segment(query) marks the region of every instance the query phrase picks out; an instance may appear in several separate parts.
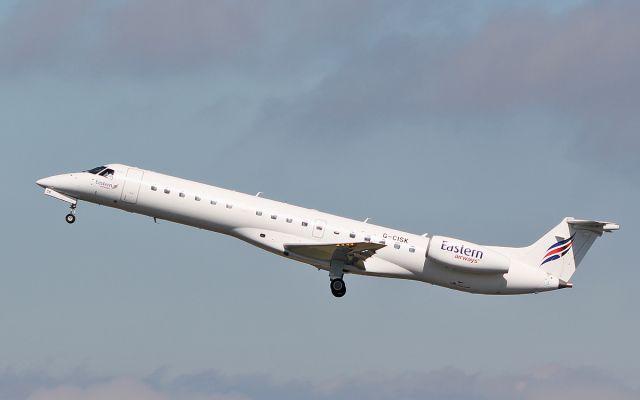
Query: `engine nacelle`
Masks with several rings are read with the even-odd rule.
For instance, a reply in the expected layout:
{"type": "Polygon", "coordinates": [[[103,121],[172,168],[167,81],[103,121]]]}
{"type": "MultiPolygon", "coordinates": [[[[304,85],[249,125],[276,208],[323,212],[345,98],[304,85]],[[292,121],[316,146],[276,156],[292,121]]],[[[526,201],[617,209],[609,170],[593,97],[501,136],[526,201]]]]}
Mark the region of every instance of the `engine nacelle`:
{"type": "Polygon", "coordinates": [[[476,244],[457,239],[439,236],[434,236],[431,240],[427,256],[429,258],[451,268],[467,272],[499,274],[503,274],[508,272],[510,264],[510,259],[503,255],[487,248],[476,244]]]}

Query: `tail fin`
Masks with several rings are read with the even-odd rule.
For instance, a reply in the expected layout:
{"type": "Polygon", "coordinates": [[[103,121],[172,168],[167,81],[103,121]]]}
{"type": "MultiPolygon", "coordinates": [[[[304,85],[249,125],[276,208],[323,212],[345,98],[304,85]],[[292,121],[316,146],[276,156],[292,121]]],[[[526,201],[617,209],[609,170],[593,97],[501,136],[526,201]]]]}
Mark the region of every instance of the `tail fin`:
{"type": "Polygon", "coordinates": [[[565,282],[569,281],[576,269],[595,240],[605,232],[611,232],[619,229],[619,225],[615,223],[585,220],[578,220],[568,217],[532,245],[523,249],[524,261],[531,265],[540,266],[543,270],[565,282]]]}

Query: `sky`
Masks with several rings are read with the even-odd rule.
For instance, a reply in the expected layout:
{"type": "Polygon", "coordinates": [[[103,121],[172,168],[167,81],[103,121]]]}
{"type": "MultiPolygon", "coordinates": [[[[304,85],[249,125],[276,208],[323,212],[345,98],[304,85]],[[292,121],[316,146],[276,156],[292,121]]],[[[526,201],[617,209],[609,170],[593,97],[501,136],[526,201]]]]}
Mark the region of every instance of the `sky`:
{"type": "Polygon", "coordinates": [[[0,280],[0,399],[358,399],[638,399],[640,395],[638,263],[633,251],[640,223],[640,112],[640,4],[632,1],[486,1],[482,2],[349,0],[306,1],[156,0],[4,0],[0,2],[0,177],[3,181],[0,280]],[[34,182],[41,177],[90,168],[110,162],[122,163],[292,203],[419,234],[429,232],[492,245],[527,246],[566,216],[620,222],[622,229],[597,241],[572,279],[575,288],[536,295],[499,297],[467,294],[417,282],[347,276],[348,294],[339,300],[330,295],[326,273],[262,251],[229,237],[81,202],[74,225],[65,224],[66,204],[44,196],[34,182]]]}

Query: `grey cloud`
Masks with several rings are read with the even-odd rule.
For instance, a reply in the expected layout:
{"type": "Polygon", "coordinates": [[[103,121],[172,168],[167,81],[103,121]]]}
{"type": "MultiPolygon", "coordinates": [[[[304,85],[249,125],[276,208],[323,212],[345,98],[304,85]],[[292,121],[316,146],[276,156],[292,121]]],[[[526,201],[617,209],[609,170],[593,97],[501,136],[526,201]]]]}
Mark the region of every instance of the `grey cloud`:
{"type": "Polygon", "coordinates": [[[53,376],[42,370],[19,371],[8,368],[0,372],[0,399],[25,399],[37,391],[44,388],[53,388],[69,384],[79,386],[90,386],[104,381],[104,379],[91,378],[79,371],[72,371],[67,378],[60,379],[53,376]]]}
{"type": "Polygon", "coordinates": [[[476,115],[482,113],[499,114],[516,113],[524,109],[542,110],[561,124],[568,121],[575,125],[570,153],[577,158],[585,156],[599,164],[605,163],[617,171],[630,172],[640,169],[640,160],[631,149],[640,147],[640,116],[637,112],[640,101],[640,82],[637,72],[640,68],[640,29],[636,19],[640,16],[640,5],[635,2],[594,2],[559,15],[553,16],[533,11],[502,15],[488,22],[486,28],[476,37],[461,48],[448,64],[439,91],[441,104],[454,110],[462,109],[476,115]]]}
{"type": "Polygon", "coordinates": [[[209,73],[227,69],[233,72],[259,74],[264,70],[276,75],[280,73],[289,74],[317,60],[323,63],[334,57],[341,57],[372,38],[389,23],[390,16],[424,9],[423,2],[413,2],[414,9],[395,7],[399,11],[389,11],[388,2],[359,0],[316,2],[275,1],[268,3],[262,1],[204,0],[177,1],[173,0],[138,0],[110,3],[63,0],[52,2],[44,0],[27,0],[12,8],[0,28],[0,72],[16,74],[44,71],[50,74],[69,73],[91,76],[95,74],[152,75],[183,75],[195,72],[209,73]]]}
{"type": "Polygon", "coordinates": [[[63,378],[52,378],[40,372],[17,374],[5,371],[0,377],[0,398],[43,400],[104,399],[108,398],[161,400],[170,399],[229,399],[342,399],[364,398],[375,399],[417,399],[428,398],[451,399],[513,399],[536,400],[540,399],[587,400],[595,399],[624,400],[636,399],[640,393],[621,382],[594,369],[561,367],[556,365],[548,365],[520,372],[491,376],[465,373],[451,368],[425,373],[409,373],[398,375],[389,375],[377,373],[362,374],[354,377],[344,377],[323,382],[303,381],[278,382],[266,375],[242,375],[230,376],[211,371],[168,377],[162,372],[153,374],[145,379],[120,377],[89,380],[71,375],[63,378]]]}
{"type": "MultiPolygon", "coordinates": [[[[637,23],[640,7],[636,2],[590,2],[555,15],[539,8],[496,13],[474,31],[456,35],[437,35],[430,31],[400,32],[389,31],[373,43],[359,47],[344,58],[338,67],[307,92],[287,97],[275,97],[265,103],[256,127],[268,127],[273,131],[304,132],[310,136],[356,137],[378,132],[403,131],[423,135],[433,121],[466,131],[486,121],[508,121],[522,114],[539,114],[554,121],[556,125],[570,128],[563,140],[571,144],[573,154],[583,154],[599,162],[604,160],[618,170],[634,170],[640,167],[640,161],[632,151],[640,144],[640,117],[637,112],[640,101],[640,80],[637,75],[640,64],[640,27],[637,23]]],[[[551,140],[556,141],[552,133],[540,132],[551,140]]]]}
{"type": "Polygon", "coordinates": [[[62,0],[57,2],[39,1],[29,1],[17,2],[0,26],[0,71],[12,73],[20,73],[27,69],[48,68],[53,60],[63,59],[71,56],[81,45],[78,39],[82,37],[82,28],[79,24],[91,7],[89,3],[81,0],[62,0]]]}
{"type": "Polygon", "coordinates": [[[371,48],[364,48],[349,55],[335,72],[327,76],[315,87],[308,92],[289,98],[275,98],[265,102],[262,119],[258,120],[257,126],[272,126],[273,130],[282,130],[296,132],[304,132],[308,135],[343,135],[347,132],[356,134],[366,132],[370,129],[388,128],[398,123],[413,124],[425,121],[433,103],[435,95],[433,86],[440,71],[436,71],[437,58],[431,55],[438,52],[437,47],[423,42],[418,38],[404,35],[398,36],[393,35],[383,39],[371,48]]]}
{"type": "Polygon", "coordinates": [[[246,1],[242,2],[223,0],[210,1],[198,0],[185,2],[177,1],[138,0],[133,2],[128,2],[110,12],[104,27],[107,54],[114,55],[116,66],[120,63],[143,71],[147,70],[164,69],[188,70],[192,67],[219,64],[227,65],[238,60],[245,53],[258,50],[254,45],[260,37],[260,16],[264,14],[265,3],[258,1],[246,1]]]}
{"type": "Polygon", "coordinates": [[[636,72],[640,66],[640,42],[634,39],[640,36],[640,26],[634,22],[640,14],[640,7],[634,3],[615,3],[586,5],[560,15],[551,15],[540,10],[531,10],[499,15],[486,22],[478,32],[461,40],[434,38],[431,34],[413,35],[389,34],[368,48],[362,48],[343,61],[341,67],[305,96],[305,100],[321,112],[329,103],[337,110],[353,111],[354,119],[364,113],[388,110],[400,118],[404,117],[400,111],[414,105],[415,110],[406,110],[413,115],[422,110],[433,114],[471,112],[481,113],[507,111],[523,105],[541,105],[576,112],[606,110],[632,111],[638,103],[638,91],[640,84],[636,72]]]}
{"type": "Polygon", "coordinates": [[[447,64],[441,91],[444,99],[455,104],[471,100],[476,107],[508,107],[514,103],[542,103],[572,109],[597,108],[603,105],[610,109],[619,107],[630,108],[630,101],[638,101],[637,95],[629,89],[637,89],[640,85],[635,73],[640,65],[640,44],[636,39],[640,34],[640,27],[635,23],[640,13],[640,6],[634,2],[595,2],[558,15],[551,15],[540,10],[528,10],[515,13],[504,13],[489,20],[481,31],[459,49],[447,64]],[[479,97],[488,101],[477,103],[479,97]]]}
{"type": "MultiPolygon", "coordinates": [[[[636,111],[640,102],[640,82],[636,72],[640,66],[640,25],[636,23],[640,6],[632,1],[587,2],[559,13],[547,12],[540,3],[514,12],[502,6],[482,11],[451,6],[439,1],[414,1],[391,6],[385,1],[274,2],[217,0],[211,1],[138,0],[112,3],[61,0],[53,4],[43,0],[21,1],[0,26],[0,75],[27,73],[34,70],[79,75],[187,76],[200,71],[225,84],[225,73],[263,92],[249,94],[260,107],[250,131],[332,139],[401,131],[425,136],[431,123],[452,127],[454,131],[478,131],[474,128],[487,121],[507,121],[520,114],[539,113],[554,121],[556,126],[567,126],[571,152],[614,165],[617,170],[636,171],[640,166],[640,160],[632,150],[640,145],[640,117],[636,111]],[[459,21],[477,19],[471,30],[459,21]]],[[[552,133],[540,133],[555,141],[552,133]]]]}
{"type": "Polygon", "coordinates": [[[453,110],[467,110],[472,113],[510,113],[526,107],[544,110],[551,115],[575,121],[578,127],[579,148],[592,150],[601,156],[617,158],[629,154],[629,148],[640,146],[640,117],[637,112],[640,101],[640,81],[636,72],[640,69],[640,27],[637,23],[640,7],[637,2],[595,2],[560,15],[552,16],[541,12],[533,11],[505,14],[491,20],[479,34],[460,49],[447,63],[438,92],[440,104],[453,110]]]}
{"type": "Polygon", "coordinates": [[[39,70],[52,74],[63,72],[83,75],[104,74],[155,74],[184,75],[195,71],[209,73],[227,69],[237,73],[261,74],[266,70],[270,77],[308,72],[314,73],[313,67],[330,68],[347,55],[377,40],[390,31],[403,31],[424,23],[434,8],[447,8],[437,1],[411,1],[400,4],[383,0],[357,0],[314,2],[279,0],[267,3],[262,1],[202,0],[179,1],[171,0],[136,0],[112,3],[65,0],[50,2],[43,0],[27,0],[12,9],[0,27],[0,72],[22,73],[39,70]]]}
{"type": "Polygon", "coordinates": [[[180,72],[180,74],[214,65],[224,66],[239,62],[249,52],[256,51],[260,37],[260,16],[264,13],[265,3],[257,1],[195,0],[184,2],[169,0],[137,0],[125,2],[109,3],[63,0],[52,2],[44,0],[23,1],[11,9],[0,29],[0,71],[13,74],[21,74],[38,71],[70,73],[91,76],[97,74],[151,74],[180,72]]]}
{"type": "Polygon", "coordinates": [[[131,379],[115,379],[105,383],[99,383],[83,388],[72,385],[62,385],[54,388],[37,390],[28,397],[29,400],[93,400],[110,399],[133,400],[164,400],[168,399],[167,397],[145,384],[131,379]]]}

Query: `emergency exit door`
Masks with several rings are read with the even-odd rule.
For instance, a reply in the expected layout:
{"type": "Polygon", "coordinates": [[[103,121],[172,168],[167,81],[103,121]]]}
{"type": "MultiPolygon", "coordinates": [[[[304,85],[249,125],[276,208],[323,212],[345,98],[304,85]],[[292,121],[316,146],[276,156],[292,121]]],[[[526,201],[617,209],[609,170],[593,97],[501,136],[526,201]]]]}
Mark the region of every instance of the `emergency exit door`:
{"type": "Polygon", "coordinates": [[[314,237],[318,238],[322,238],[324,234],[326,223],[324,220],[316,220],[314,224],[312,235],[314,237]]]}

